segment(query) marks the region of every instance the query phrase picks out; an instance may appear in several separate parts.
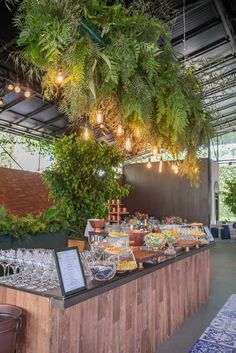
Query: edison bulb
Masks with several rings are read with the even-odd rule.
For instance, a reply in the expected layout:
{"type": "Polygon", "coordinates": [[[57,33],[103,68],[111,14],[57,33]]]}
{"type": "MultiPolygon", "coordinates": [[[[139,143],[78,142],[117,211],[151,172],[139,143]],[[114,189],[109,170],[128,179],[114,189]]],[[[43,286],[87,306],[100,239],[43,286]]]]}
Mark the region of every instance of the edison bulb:
{"type": "Polygon", "coordinates": [[[31,95],[31,93],[29,89],[28,89],[24,92],[24,96],[27,98],[29,98],[31,95]]]}
{"type": "Polygon", "coordinates": [[[150,169],[152,168],[152,165],[150,157],[147,164],[147,168],[150,169]]]}
{"type": "Polygon", "coordinates": [[[178,166],[176,164],[174,171],[175,174],[178,174],[179,170],[178,166]]]}
{"type": "Polygon", "coordinates": [[[123,129],[121,124],[120,123],[117,129],[117,130],[116,134],[117,132],[117,136],[121,136],[123,132],[123,129]]]}
{"type": "Polygon", "coordinates": [[[159,173],[162,173],[163,168],[163,164],[162,159],[159,164],[159,173]]]}
{"type": "Polygon", "coordinates": [[[56,78],[56,81],[60,84],[63,82],[64,78],[63,73],[62,75],[62,71],[59,71],[56,78]]]}
{"type": "Polygon", "coordinates": [[[127,151],[131,151],[132,148],[131,141],[130,137],[127,137],[125,143],[125,148],[127,151]]]}
{"type": "Polygon", "coordinates": [[[16,93],[20,93],[21,91],[21,89],[19,85],[17,84],[14,89],[16,93]]]}
{"type": "Polygon", "coordinates": [[[89,139],[89,131],[87,127],[86,127],[84,131],[84,139],[87,140],[89,139]]]}
{"type": "Polygon", "coordinates": [[[101,112],[100,111],[97,113],[96,122],[97,120],[97,124],[102,124],[103,120],[103,116],[101,112]]]}
{"type": "Polygon", "coordinates": [[[9,91],[13,91],[14,89],[14,85],[10,83],[9,83],[7,87],[7,88],[9,91]]]}

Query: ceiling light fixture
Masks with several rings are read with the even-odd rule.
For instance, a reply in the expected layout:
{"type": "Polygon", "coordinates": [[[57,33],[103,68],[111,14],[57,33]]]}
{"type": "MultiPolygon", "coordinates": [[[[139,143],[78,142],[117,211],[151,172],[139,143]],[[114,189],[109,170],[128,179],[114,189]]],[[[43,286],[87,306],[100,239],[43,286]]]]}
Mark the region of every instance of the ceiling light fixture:
{"type": "Polygon", "coordinates": [[[60,70],[57,75],[56,80],[60,85],[63,81],[64,79],[64,77],[61,70],[60,70]]]}
{"type": "Polygon", "coordinates": [[[123,133],[123,128],[121,124],[119,124],[116,132],[117,136],[121,136],[123,133]]]}
{"type": "Polygon", "coordinates": [[[29,89],[28,89],[24,92],[24,96],[27,98],[29,98],[31,95],[31,93],[29,89]]]}
{"type": "Polygon", "coordinates": [[[103,116],[101,112],[102,111],[98,111],[96,119],[97,124],[102,124],[103,120],[103,116]]]}
{"type": "Polygon", "coordinates": [[[21,88],[20,88],[19,84],[16,84],[15,88],[14,89],[16,93],[20,93],[21,92],[21,88]]]}
{"type": "Polygon", "coordinates": [[[150,169],[152,168],[151,158],[149,157],[147,165],[147,168],[150,169]]]}
{"type": "Polygon", "coordinates": [[[10,82],[7,86],[7,88],[9,91],[13,91],[14,89],[14,85],[11,83],[10,82]]]}
{"type": "Polygon", "coordinates": [[[125,143],[125,148],[129,153],[132,149],[132,145],[131,141],[130,136],[127,136],[125,143]]]}

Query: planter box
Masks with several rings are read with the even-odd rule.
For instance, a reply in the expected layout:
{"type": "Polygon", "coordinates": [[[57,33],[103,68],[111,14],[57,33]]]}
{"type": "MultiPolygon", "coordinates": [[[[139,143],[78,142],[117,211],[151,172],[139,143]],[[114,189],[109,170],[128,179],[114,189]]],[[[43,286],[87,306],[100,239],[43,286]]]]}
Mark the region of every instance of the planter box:
{"type": "Polygon", "coordinates": [[[14,248],[12,249],[25,248],[37,248],[54,249],[67,247],[68,243],[68,231],[64,230],[59,231],[51,233],[37,233],[33,235],[27,234],[18,238],[14,238],[8,235],[0,235],[0,249],[9,249],[14,248]]]}
{"type": "Polygon", "coordinates": [[[37,248],[54,249],[67,247],[68,239],[68,232],[64,230],[59,231],[51,233],[37,233],[33,235],[30,235],[26,234],[26,236],[21,237],[16,239],[16,238],[12,240],[12,247],[13,249],[22,248],[37,248]]]}
{"type": "Polygon", "coordinates": [[[0,249],[4,250],[9,249],[13,248],[12,247],[12,237],[9,235],[0,235],[0,249]]]}

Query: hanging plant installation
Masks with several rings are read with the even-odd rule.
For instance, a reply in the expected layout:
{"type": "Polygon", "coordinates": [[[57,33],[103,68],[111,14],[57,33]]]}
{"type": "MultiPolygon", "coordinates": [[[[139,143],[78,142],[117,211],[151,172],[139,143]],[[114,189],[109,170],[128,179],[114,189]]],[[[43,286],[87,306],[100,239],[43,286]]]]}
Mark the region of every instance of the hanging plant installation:
{"type": "Polygon", "coordinates": [[[59,109],[68,116],[69,120],[77,125],[87,116],[90,124],[100,126],[114,132],[116,143],[123,148],[128,141],[132,156],[138,154],[148,145],[150,150],[155,146],[158,152],[165,151],[176,157],[182,152],[187,156],[181,167],[182,174],[186,174],[192,179],[197,179],[198,173],[197,148],[207,142],[211,133],[210,114],[203,109],[203,84],[194,74],[191,68],[186,68],[176,61],[171,43],[171,35],[167,25],[140,6],[136,6],[139,0],[128,6],[122,1],[111,2],[103,0],[7,0],[12,3],[19,3],[14,22],[19,31],[18,44],[20,51],[17,59],[27,71],[36,73],[41,77],[44,96],[48,99],[59,99],[59,109]]]}

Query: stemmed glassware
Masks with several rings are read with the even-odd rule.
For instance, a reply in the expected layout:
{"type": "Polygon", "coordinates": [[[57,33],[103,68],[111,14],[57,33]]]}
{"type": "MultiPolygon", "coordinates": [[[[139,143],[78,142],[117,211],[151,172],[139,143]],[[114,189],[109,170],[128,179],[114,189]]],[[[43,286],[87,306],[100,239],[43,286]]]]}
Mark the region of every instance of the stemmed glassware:
{"type": "Polygon", "coordinates": [[[33,290],[39,292],[43,292],[53,288],[58,287],[59,283],[58,282],[57,273],[54,260],[53,251],[46,249],[22,249],[14,250],[0,250],[0,266],[2,269],[2,277],[0,277],[0,284],[2,283],[11,286],[33,290]]]}

